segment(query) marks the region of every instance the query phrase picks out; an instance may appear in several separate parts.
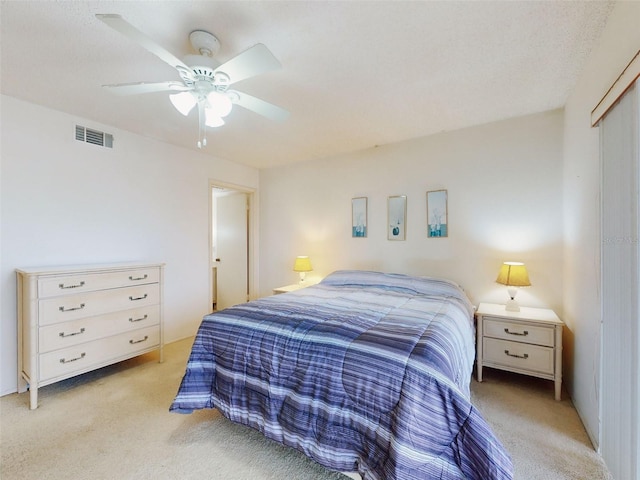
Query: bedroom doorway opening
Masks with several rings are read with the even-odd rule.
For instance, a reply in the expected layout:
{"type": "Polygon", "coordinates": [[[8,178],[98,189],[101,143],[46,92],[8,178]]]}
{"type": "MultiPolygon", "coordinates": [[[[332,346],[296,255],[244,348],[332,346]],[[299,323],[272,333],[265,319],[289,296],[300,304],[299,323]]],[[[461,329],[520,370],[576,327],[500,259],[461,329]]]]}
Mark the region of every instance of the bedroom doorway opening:
{"type": "Polygon", "coordinates": [[[251,283],[250,279],[251,251],[250,245],[251,233],[251,208],[253,192],[242,188],[216,182],[210,182],[211,199],[210,206],[211,213],[210,218],[211,223],[210,236],[210,302],[212,310],[220,310],[237,304],[246,302],[250,299],[251,283]]]}

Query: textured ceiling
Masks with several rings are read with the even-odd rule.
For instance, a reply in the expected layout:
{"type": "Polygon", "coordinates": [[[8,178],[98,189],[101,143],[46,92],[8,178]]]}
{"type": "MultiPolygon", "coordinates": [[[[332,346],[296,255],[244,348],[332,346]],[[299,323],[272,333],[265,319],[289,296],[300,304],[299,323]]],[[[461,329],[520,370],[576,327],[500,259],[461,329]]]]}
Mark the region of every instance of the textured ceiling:
{"type": "Polygon", "coordinates": [[[165,92],[125,97],[114,95],[100,85],[136,82],[180,81],[174,69],[95,18],[95,13],[117,13],[179,58],[191,52],[188,36],[192,30],[203,29],[214,33],[223,44],[216,58],[223,62],[256,43],[264,43],[282,63],[283,69],[239,82],[233,87],[287,109],[292,115],[281,124],[236,107],[223,127],[209,130],[206,153],[260,168],[320,158],[563,106],[604,26],[613,6],[612,2],[584,1],[494,1],[488,2],[368,1],[117,1],[1,1],[1,93],[195,150],[198,133],[197,114],[182,117],[171,105],[165,92]]]}

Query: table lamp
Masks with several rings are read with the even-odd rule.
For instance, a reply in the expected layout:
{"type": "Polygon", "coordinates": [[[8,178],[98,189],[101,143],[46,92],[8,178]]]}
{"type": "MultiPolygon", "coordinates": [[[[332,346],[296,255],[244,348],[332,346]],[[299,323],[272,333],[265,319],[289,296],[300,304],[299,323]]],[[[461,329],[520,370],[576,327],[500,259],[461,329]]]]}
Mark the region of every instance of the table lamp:
{"type": "Polygon", "coordinates": [[[295,272],[299,272],[300,278],[299,283],[301,286],[304,282],[306,272],[312,271],[312,268],[310,260],[308,256],[297,256],[295,260],[293,269],[295,272]]]}
{"type": "Polygon", "coordinates": [[[523,263],[517,262],[504,262],[499,272],[496,282],[507,286],[507,289],[510,299],[505,306],[505,310],[515,312],[519,312],[520,308],[515,299],[517,292],[517,287],[529,286],[531,285],[526,267],[523,263]]]}

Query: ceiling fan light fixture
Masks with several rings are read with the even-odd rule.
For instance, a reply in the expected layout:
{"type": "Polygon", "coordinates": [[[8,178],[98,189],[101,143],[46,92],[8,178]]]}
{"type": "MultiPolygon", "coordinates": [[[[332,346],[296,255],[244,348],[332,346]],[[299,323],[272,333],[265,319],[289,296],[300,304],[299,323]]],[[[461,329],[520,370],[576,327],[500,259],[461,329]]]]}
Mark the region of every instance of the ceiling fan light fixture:
{"type": "Polygon", "coordinates": [[[283,120],[288,117],[288,111],[245,93],[228,90],[230,86],[246,79],[282,68],[280,63],[264,44],[258,43],[231,58],[222,64],[214,57],[220,47],[220,43],[216,37],[209,32],[198,30],[191,32],[189,39],[196,53],[186,56],[183,61],[164,48],[119,15],[115,14],[96,14],[97,18],[109,27],[125,36],[176,70],[182,82],[175,81],[150,83],[143,82],[113,85],[105,85],[110,91],[124,95],[164,91],[173,92],[169,96],[171,103],[182,115],[187,116],[197,104],[199,134],[197,143],[198,149],[206,145],[206,127],[218,127],[224,125],[223,117],[227,116],[236,104],[245,109],[274,120],[283,120]]]}
{"type": "Polygon", "coordinates": [[[207,98],[208,104],[207,111],[211,110],[213,114],[219,117],[224,117],[228,115],[231,111],[233,105],[230,99],[224,94],[214,90],[207,94],[207,98]]]}
{"type": "Polygon", "coordinates": [[[182,93],[173,94],[169,95],[170,100],[173,105],[182,115],[187,116],[196,104],[197,100],[191,92],[180,92],[182,93]]]}
{"type": "Polygon", "coordinates": [[[224,120],[218,115],[215,111],[208,107],[205,107],[205,124],[209,127],[216,128],[214,127],[219,127],[225,124],[224,120]]]}

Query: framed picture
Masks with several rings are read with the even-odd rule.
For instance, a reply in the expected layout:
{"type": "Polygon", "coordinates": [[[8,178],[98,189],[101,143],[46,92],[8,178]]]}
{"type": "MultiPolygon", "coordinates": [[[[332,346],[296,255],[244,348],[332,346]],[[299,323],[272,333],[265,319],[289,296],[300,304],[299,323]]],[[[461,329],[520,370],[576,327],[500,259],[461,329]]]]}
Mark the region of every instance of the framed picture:
{"type": "Polygon", "coordinates": [[[427,217],[428,237],[433,238],[448,237],[448,215],[447,190],[427,191],[427,217]]]}
{"type": "Polygon", "coordinates": [[[358,197],[352,199],[352,237],[359,238],[367,237],[367,197],[358,197]]]}
{"type": "Polygon", "coordinates": [[[398,240],[402,241],[406,239],[406,204],[407,196],[390,196],[388,199],[388,240],[398,240]]]}

